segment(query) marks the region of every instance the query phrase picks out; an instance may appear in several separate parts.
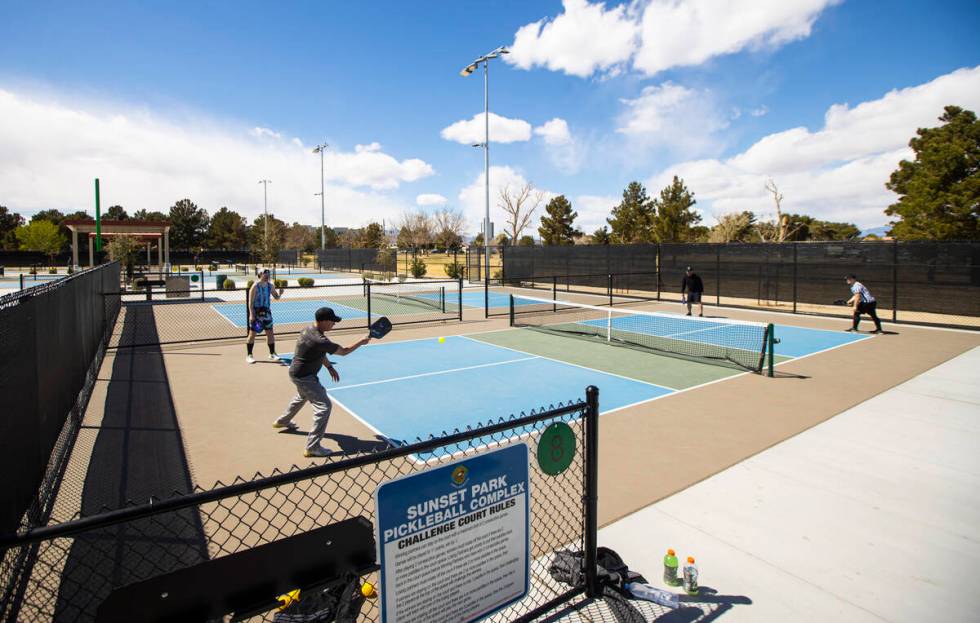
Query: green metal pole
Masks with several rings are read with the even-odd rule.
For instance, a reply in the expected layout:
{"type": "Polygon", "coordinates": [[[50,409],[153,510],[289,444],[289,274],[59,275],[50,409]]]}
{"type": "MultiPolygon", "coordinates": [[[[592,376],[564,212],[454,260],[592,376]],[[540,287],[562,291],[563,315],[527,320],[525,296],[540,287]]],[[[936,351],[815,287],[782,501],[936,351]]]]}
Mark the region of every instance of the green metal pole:
{"type": "Polygon", "coordinates": [[[774,377],[774,346],[775,340],[774,329],[774,325],[770,324],[768,328],[768,377],[774,377]]]}
{"type": "Polygon", "coordinates": [[[99,178],[95,178],[95,214],[96,228],[95,247],[96,251],[101,252],[102,250],[101,227],[100,193],[99,178]]]}

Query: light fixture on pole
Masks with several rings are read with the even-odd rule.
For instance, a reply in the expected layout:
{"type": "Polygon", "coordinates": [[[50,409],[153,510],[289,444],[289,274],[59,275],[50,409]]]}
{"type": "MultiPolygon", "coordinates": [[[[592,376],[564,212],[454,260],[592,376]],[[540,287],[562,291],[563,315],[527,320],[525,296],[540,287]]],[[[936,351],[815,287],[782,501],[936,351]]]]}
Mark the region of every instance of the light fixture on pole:
{"type": "Polygon", "coordinates": [[[257,183],[264,185],[264,235],[263,252],[268,256],[268,225],[269,221],[267,207],[267,185],[272,181],[264,178],[257,183]]]}
{"type": "Polygon", "coordinates": [[[318,145],[313,149],[313,153],[317,153],[320,155],[321,165],[321,190],[319,194],[321,198],[321,248],[325,250],[325,207],[324,184],[324,151],[329,145],[325,142],[318,145]]]}
{"type": "Polygon", "coordinates": [[[485,273],[484,275],[485,283],[488,283],[490,267],[490,227],[489,144],[489,107],[488,84],[488,69],[490,60],[498,57],[502,54],[508,54],[509,50],[502,45],[487,54],[478,58],[461,70],[460,75],[466,77],[472,74],[482,63],[484,68],[485,139],[482,145],[484,149],[485,161],[485,205],[484,238],[485,257],[484,266],[485,273]]]}

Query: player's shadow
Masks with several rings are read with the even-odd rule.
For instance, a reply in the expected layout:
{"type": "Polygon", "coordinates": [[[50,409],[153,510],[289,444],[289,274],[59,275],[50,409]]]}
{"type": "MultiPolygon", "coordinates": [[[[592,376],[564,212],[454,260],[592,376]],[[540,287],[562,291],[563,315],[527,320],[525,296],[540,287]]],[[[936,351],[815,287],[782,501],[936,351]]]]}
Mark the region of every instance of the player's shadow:
{"type": "Polygon", "coordinates": [[[390,447],[388,441],[378,437],[371,439],[362,439],[353,436],[336,433],[326,433],[324,438],[329,438],[338,444],[342,453],[347,454],[359,454],[380,452],[390,447]]]}

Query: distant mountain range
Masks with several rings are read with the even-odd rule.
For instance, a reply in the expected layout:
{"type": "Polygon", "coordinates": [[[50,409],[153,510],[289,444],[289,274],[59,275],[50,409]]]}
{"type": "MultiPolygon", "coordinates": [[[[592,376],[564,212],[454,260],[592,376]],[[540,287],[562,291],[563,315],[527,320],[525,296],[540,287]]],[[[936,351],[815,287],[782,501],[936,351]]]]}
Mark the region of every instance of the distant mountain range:
{"type": "Polygon", "coordinates": [[[865,237],[872,234],[878,237],[883,237],[887,236],[889,231],[892,228],[889,226],[880,226],[861,231],[861,237],[865,237]]]}

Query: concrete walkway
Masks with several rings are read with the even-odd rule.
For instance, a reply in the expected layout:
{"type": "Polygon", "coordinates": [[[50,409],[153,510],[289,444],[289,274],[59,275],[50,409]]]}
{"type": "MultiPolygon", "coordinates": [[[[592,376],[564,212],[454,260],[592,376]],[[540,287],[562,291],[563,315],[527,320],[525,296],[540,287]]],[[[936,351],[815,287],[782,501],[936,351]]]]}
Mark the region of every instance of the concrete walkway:
{"type": "MultiPolygon", "coordinates": [[[[708,596],[690,604],[690,608],[664,615],[660,620],[787,621],[980,621],[980,592],[975,585],[980,574],[980,348],[976,348],[704,481],[599,530],[599,543],[617,550],[630,566],[661,587],[663,551],[672,546],[684,558],[695,555],[708,596]]],[[[685,456],[677,455],[675,464],[682,468],[685,456]]]]}

